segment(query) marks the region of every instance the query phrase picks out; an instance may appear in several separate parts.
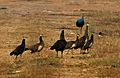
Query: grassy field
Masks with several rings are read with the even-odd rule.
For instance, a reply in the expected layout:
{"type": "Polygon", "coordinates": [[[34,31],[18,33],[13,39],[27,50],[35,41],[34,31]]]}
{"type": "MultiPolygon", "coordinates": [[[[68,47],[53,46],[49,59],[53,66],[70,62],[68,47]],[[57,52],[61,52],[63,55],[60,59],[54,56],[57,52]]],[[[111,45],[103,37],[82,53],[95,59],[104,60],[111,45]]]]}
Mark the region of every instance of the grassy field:
{"type": "MultiPolygon", "coordinates": [[[[0,78],[119,78],[120,76],[120,17],[120,1],[118,0],[0,0],[0,55],[0,78]],[[106,34],[102,37],[98,37],[95,33],[95,39],[93,47],[89,50],[89,54],[81,54],[80,55],[79,50],[74,50],[74,54],[72,59],[72,53],[66,54],[67,50],[64,53],[64,57],[62,58],[56,58],[56,52],[49,49],[52,44],[58,39],[59,39],[59,35],[62,28],[65,28],[65,38],[68,40],[75,40],[75,34],[70,34],[71,32],[74,33],[79,33],[79,29],[75,26],[75,22],[79,17],[80,19],[83,14],[85,17],[85,21],[90,23],[89,24],[94,27],[94,31],[97,33],[101,31],[102,32],[106,34]],[[39,56],[38,57],[37,53],[31,55],[29,51],[24,52],[22,57],[18,57],[18,59],[17,60],[13,59],[16,57],[11,57],[9,54],[16,46],[20,44],[23,37],[27,38],[26,39],[26,45],[28,46],[34,43],[38,42],[40,34],[43,34],[43,38],[45,42],[45,48],[41,51],[39,56]]],[[[84,26],[83,31],[84,33],[85,28],[84,26]]]]}

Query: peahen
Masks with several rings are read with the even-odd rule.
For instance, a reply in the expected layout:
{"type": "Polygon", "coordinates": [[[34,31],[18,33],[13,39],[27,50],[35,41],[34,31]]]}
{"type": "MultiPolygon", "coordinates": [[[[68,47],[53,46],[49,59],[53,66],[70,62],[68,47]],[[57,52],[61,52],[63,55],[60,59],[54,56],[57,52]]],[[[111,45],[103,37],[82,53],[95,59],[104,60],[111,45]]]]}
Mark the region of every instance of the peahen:
{"type": "Polygon", "coordinates": [[[86,50],[87,53],[88,51],[88,49],[91,48],[94,42],[94,35],[92,33],[91,37],[87,42],[82,49],[85,50],[86,50]]]}
{"type": "Polygon", "coordinates": [[[21,44],[14,49],[10,54],[10,56],[15,55],[16,57],[17,60],[17,56],[20,55],[21,56],[25,50],[25,39],[23,39],[21,44]]]}
{"type": "Polygon", "coordinates": [[[42,38],[42,35],[40,35],[39,39],[39,43],[37,43],[33,45],[29,46],[31,47],[25,48],[25,50],[31,50],[31,53],[40,52],[44,47],[44,42],[42,38]]]}
{"type": "Polygon", "coordinates": [[[63,52],[67,43],[64,37],[64,30],[62,30],[60,36],[60,40],[58,40],[52,45],[50,49],[52,50],[56,49],[55,50],[57,53],[57,58],[58,56],[58,51],[61,51],[61,57],[63,57],[63,52]]]}

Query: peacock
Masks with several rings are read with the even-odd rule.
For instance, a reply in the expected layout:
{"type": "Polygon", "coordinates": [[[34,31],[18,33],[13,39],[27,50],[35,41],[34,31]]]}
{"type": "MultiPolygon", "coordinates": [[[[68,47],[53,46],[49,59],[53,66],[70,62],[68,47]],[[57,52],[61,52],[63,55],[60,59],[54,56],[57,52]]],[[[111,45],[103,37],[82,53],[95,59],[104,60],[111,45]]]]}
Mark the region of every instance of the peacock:
{"type": "Polygon", "coordinates": [[[80,28],[82,31],[82,27],[84,26],[85,21],[84,20],[84,16],[81,17],[83,18],[78,19],[76,22],[76,26],[80,28]]]}
{"type": "Polygon", "coordinates": [[[82,29],[85,23],[84,18],[84,16],[81,17],[83,18],[78,19],[76,22],[76,26],[80,29],[80,33],[82,33],[82,29]]]}

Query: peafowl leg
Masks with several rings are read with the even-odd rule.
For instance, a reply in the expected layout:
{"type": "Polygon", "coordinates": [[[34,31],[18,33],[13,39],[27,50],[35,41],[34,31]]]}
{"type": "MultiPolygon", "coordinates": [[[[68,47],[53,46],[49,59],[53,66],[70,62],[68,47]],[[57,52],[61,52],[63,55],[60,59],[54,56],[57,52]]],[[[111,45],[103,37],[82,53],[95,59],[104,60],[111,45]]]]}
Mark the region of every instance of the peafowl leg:
{"type": "Polygon", "coordinates": [[[16,60],[17,58],[17,54],[15,58],[16,60]]]}
{"type": "Polygon", "coordinates": [[[87,48],[85,51],[86,55],[88,52],[87,48]]]}
{"type": "Polygon", "coordinates": [[[73,50],[75,49],[72,49],[72,55],[74,55],[73,50]]]}
{"type": "Polygon", "coordinates": [[[55,52],[57,52],[57,56],[56,56],[58,59],[58,51],[55,52]]]}
{"type": "Polygon", "coordinates": [[[69,54],[69,49],[68,49],[66,54],[69,54]]]}
{"type": "Polygon", "coordinates": [[[72,52],[72,57],[70,58],[74,58],[73,55],[74,55],[73,52],[74,48],[73,47],[71,54],[72,52]]]}
{"type": "Polygon", "coordinates": [[[40,55],[39,52],[37,53],[39,58],[40,55]]]}
{"type": "Polygon", "coordinates": [[[80,49],[80,54],[85,54],[85,51],[82,49],[80,49]]]}
{"type": "Polygon", "coordinates": [[[81,48],[80,50],[80,55],[81,53],[81,48]]]}
{"type": "Polygon", "coordinates": [[[21,59],[22,58],[22,54],[20,54],[21,59]]]}
{"type": "Polygon", "coordinates": [[[63,58],[63,51],[61,51],[61,58],[63,58]]]}
{"type": "Polygon", "coordinates": [[[87,53],[89,53],[88,49],[87,48],[87,53]]]}

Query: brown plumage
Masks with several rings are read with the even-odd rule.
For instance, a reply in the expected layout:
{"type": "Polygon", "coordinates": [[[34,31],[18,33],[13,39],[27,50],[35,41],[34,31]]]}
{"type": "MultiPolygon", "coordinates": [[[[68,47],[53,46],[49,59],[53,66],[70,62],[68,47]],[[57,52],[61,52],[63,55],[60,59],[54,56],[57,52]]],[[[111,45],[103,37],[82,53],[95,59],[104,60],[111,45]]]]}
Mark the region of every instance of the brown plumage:
{"type": "Polygon", "coordinates": [[[39,43],[37,43],[25,49],[26,50],[31,50],[31,53],[40,52],[44,47],[44,42],[42,38],[42,36],[40,36],[39,41],[39,43]]]}
{"type": "MultiPolygon", "coordinates": [[[[78,34],[75,41],[67,41],[67,43],[65,47],[65,49],[67,49],[69,50],[67,51],[72,50],[72,55],[73,53],[73,49],[74,49],[76,45],[76,41],[78,40],[78,34]]],[[[68,54],[68,53],[67,52],[67,54],[68,54]]]]}
{"type": "Polygon", "coordinates": [[[76,41],[74,49],[78,49],[78,48],[82,49],[82,48],[85,44],[87,41],[87,40],[86,36],[83,36],[76,41]]]}
{"type": "Polygon", "coordinates": [[[87,24],[86,29],[84,35],[80,38],[76,40],[75,46],[74,49],[78,49],[82,50],[83,46],[85,46],[85,45],[87,42],[89,38],[89,30],[88,32],[89,26],[87,24]]]}

